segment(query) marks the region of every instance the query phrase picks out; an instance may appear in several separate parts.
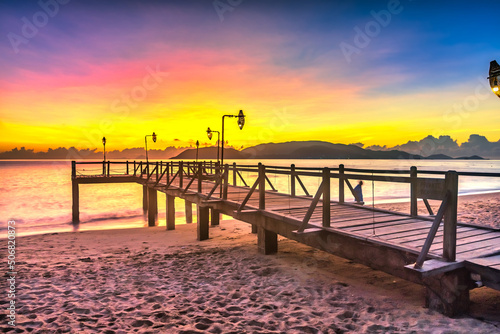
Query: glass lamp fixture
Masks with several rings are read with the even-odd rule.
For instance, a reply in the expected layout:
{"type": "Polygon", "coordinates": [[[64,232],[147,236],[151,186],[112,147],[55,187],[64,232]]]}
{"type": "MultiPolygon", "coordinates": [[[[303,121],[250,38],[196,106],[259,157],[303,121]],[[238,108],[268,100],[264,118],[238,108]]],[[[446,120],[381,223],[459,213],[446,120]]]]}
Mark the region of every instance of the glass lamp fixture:
{"type": "Polygon", "coordinates": [[[494,93],[500,98],[500,93],[499,84],[498,84],[500,80],[500,65],[495,60],[490,62],[489,77],[488,77],[491,88],[494,93]]]}
{"type": "Polygon", "coordinates": [[[245,115],[244,115],[242,110],[240,110],[238,116],[238,125],[240,129],[240,131],[243,127],[245,123],[245,115]]]}

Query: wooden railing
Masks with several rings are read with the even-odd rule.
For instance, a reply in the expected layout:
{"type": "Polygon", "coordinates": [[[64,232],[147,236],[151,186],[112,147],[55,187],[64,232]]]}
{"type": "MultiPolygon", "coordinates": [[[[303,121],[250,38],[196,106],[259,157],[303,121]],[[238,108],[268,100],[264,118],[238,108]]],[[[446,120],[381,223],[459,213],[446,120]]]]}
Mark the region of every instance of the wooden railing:
{"type": "Polygon", "coordinates": [[[174,180],[178,180],[177,186],[186,193],[197,179],[197,193],[209,200],[219,188],[219,198],[226,200],[228,196],[228,188],[231,180],[232,186],[238,186],[237,181],[241,181],[240,187],[248,187],[249,191],[238,207],[237,211],[242,211],[258,187],[258,210],[266,210],[266,193],[278,191],[269,178],[270,175],[284,175],[289,177],[290,183],[289,196],[294,197],[312,197],[311,203],[297,231],[302,232],[307,229],[311,217],[320,202],[322,207],[322,227],[331,227],[331,179],[338,179],[338,203],[345,204],[345,184],[355,199],[359,200],[349,180],[357,180],[400,183],[410,184],[410,216],[418,216],[417,200],[422,199],[430,215],[434,217],[431,229],[415,265],[416,269],[421,267],[426,258],[440,224],[444,218],[443,233],[443,260],[455,262],[456,248],[458,180],[459,175],[471,176],[500,177],[500,173],[482,173],[447,171],[417,171],[417,167],[412,167],[408,170],[381,170],[345,168],[343,164],[333,168],[325,168],[297,167],[293,164],[289,167],[278,166],[248,165],[227,164],[222,167],[211,161],[171,161],[167,162],[157,161],[148,163],[141,161],[126,162],[104,161],[102,162],[72,162],[72,179],[85,176],[85,166],[102,165],[102,173],[92,175],[98,177],[131,176],[144,179],[148,182],[153,182],[153,186],[163,186],[168,189],[173,184],[174,180]],[[319,178],[320,182],[313,198],[302,180],[306,177],[319,178]],[[435,217],[427,200],[440,200],[441,204],[435,217]],[[208,194],[202,195],[202,185],[205,180],[213,181],[213,185],[208,194]],[[252,187],[243,176],[244,172],[256,175],[252,187]],[[436,175],[441,177],[435,178],[422,177],[419,175],[436,175]],[[301,189],[304,195],[297,195],[297,189],[301,189]],[[76,166],[83,166],[83,170],[79,171],[76,166]]]}

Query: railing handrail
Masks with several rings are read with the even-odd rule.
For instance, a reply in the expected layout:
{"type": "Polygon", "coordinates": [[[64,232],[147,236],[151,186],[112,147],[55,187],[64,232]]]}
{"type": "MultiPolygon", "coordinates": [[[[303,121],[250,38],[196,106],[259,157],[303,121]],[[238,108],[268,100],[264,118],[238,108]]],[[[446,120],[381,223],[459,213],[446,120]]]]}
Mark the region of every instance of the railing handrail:
{"type": "MultiPolygon", "coordinates": [[[[411,173],[410,169],[403,170],[401,169],[388,170],[384,169],[373,169],[351,168],[344,168],[344,172],[383,174],[409,174],[411,173]]],[[[295,171],[298,175],[309,176],[316,176],[320,177],[323,169],[327,168],[331,171],[339,171],[339,167],[306,167],[295,166],[295,171]],[[318,173],[310,173],[310,171],[315,171],[318,173]]],[[[490,172],[476,172],[456,171],[459,176],[492,177],[500,177],[500,173],[490,172]]],[[[278,166],[266,165],[266,173],[285,174],[290,174],[289,171],[291,170],[289,166],[278,166]]],[[[236,165],[239,171],[258,173],[258,166],[254,165],[236,165]]],[[[441,175],[445,175],[447,171],[418,170],[418,174],[441,175]]],[[[102,165],[103,161],[75,161],[75,165],[102,165]]],[[[117,161],[105,160],[106,163],[117,165],[126,165],[132,161],[117,161]]],[[[168,162],[173,167],[178,167],[181,161],[185,163],[193,163],[196,161],[184,160],[168,162]]],[[[155,165],[157,161],[152,161],[146,162],[142,161],[143,166],[151,165],[155,165]]],[[[211,161],[203,161],[205,167],[207,167],[211,161]]],[[[337,178],[338,174],[335,173],[331,174],[332,178],[337,178]]]]}

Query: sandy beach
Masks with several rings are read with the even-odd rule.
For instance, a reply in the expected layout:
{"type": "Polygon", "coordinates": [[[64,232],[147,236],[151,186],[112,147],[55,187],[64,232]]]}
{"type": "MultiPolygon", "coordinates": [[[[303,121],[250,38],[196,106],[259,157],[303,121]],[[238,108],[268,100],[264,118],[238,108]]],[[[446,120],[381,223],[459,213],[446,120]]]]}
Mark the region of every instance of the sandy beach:
{"type": "MultiPolygon", "coordinates": [[[[223,220],[220,226],[210,228],[210,240],[198,242],[196,238],[196,224],[178,225],[176,231],[166,231],[164,227],[79,232],[20,237],[16,241],[17,288],[16,295],[16,328],[8,326],[5,311],[0,317],[2,332],[37,333],[334,333],[500,333],[500,292],[484,287],[471,291],[471,310],[468,315],[453,319],[425,308],[423,287],[280,237],[278,255],[264,255],[257,253],[257,236],[250,233],[250,225],[233,220],[223,220]]],[[[471,206],[498,202],[498,195],[462,200],[463,215],[477,214],[480,219],[499,213],[497,204],[486,213],[474,211],[471,206]]],[[[6,255],[6,240],[2,240],[1,252],[6,255]]],[[[2,297],[1,308],[6,309],[8,305],[2,297]]]]}
{"type": "MultiPolygon", "coordinates": [[[[496,228],[496,229],[500,228],[500,193],[491,193],[470,195],[458,196],[458,221],[461,222],[496,228]]],[[[378,208],[395,211],[410,213],[410,202],[406,202],[402,203],[381,204],[376,206],[378,208]]],[[[428,212],[423,201],[419,200],[418,203],[418,212],[422,215],[428,215],[428,212]]],[[[440,201],[429,201],[429,202],[435,215],[439,209],[440,201]]]]}

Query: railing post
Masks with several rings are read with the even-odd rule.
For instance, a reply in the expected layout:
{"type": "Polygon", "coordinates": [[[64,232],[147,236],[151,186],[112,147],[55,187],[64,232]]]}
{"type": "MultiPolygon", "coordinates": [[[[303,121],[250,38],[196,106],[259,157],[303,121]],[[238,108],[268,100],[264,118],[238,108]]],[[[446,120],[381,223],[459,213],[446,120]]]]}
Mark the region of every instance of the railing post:
{"type": "Polygon", "coordinates": [[[105,160],[103,160],[102,167],[103,173],[102,171],[103,176],[106,176],[106,168],[105,164],[106,164],[105,160]]]}
{"type": "Polygon", "coordinates": [[[72,180],[76,179],[76,161],[72,161],[72,180]]]}
{"type": "Polygon", "coordinates": [[[224,172],[223,189],[223,199],[226,200],[227,200],[228,196],[228,180],[229,166],[230,165],[226,164],[224,166],[224,172]]]}
{"type": "Polygon", "coordinates": [[[126,173],[128,176],[129,172],[129,162],[127,159],[126,164],[126,173]]]}
{"type": "Polygon", "coordinates": [[[211,159],[210,162],[210,173],[213,174],[213,163],[211,159]]]}
{"type": "Polygon", "coordinates": [[[157,160],[156,165],[156,182],[158,182],[159,176],[159,163],[157,160]]]}
{"type": "Polygon", "coordinates": [[[296,196],[296,185],[295,187],[296,181],[295,168],[295,164],[291,164],[291,173],[290,178],[291,192],[291,196],[294,197],[296,196]]]}
{"type": "Polygon", "coordinates": [[[134,160],[133,164],[134,162],[134,176],[136,176],[136,161],[134,160]]]}
{"type": "Polygon", "coordinates": [[[187,161],[187,175],[189,178],[190,174],[190,169],[191,165],[190,161],[187,161]]]}
{"type": "MultiPolygon", "coordinates": [[[[202,194],[202,174],[203,176],[202,169],[202,162],[199,162],[198,165],[198,193],[202,194]]],[[[194,178],[194,175],[193,176],[194,178]]]]}
{"type": "Polygon", "coordinates": [[[109,178],[110,174],[110,161],[108,161],[107,164],[108,172],[107,170],[107,175],[109,178]]]}
{"type": "Polygon", "coordinates": [[[339,166],[339,203],[342,204],[345,202],[345,189],[344,170],[344,166],[345,165],[341,164],[339,166]]]}
{"type": "Polygon", "coordinates": [[[182,188],[183,186],[183,161],[179,161],[179,187],[182,188]]]}
{"type": "Polygon", "coordinates": [[[266,182],[265,175],[265,166],[261,163],[260,162],[258,166],[259,172],[259,209],[264,210],[265,210],[265,180],[266,182]]]}
{"type": "Polygon", "coordinates": [[[328,168],[324,168],[323,171],[323,187],[324,185],[323,192],[323,227],[330,227],[331,218],[330,215],[331,215],[330,208],[331,201],[330,186],[330,169],[328,168]]]}
{"type": "Polygon", "coordinates": [[[417,216],[418,214],[417,199],[417,167],[413,166],[410,168],[411,188],[410,193],[411,199],[410,197],[411,203],[410,212],[411,216],[417,216]]]}
{"type": "Polygon", "coordinates": [[[165,167],[167,171],[167,184],[171,183],[170,182],[170,162],[167,162],[167,166],[165,167]]]}
{"type": "Polygon", "coordinates": [[[445,178],[445,188],[449,195],[449,199],[447,207],[444,214],[443,248],[443,257],[446,261],[451,262],[455,261],[456,257],[457,212],[458,206],[458,173],[455,171],[447,171],[445,178]]]}
{"type": "Polygon", "coordinates": [[[76,180],[76,161],[72,161],[72,222],[75,224],[79,222],[79,185],[76,180]]]}
{"type": "Polygon", "coordinates": [[[236,166],[236,162],[233,162],[233,186],[236,186],[237,184],[237,175],[236,166]]]}

